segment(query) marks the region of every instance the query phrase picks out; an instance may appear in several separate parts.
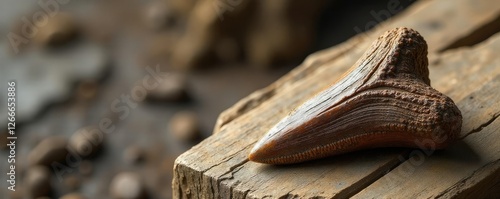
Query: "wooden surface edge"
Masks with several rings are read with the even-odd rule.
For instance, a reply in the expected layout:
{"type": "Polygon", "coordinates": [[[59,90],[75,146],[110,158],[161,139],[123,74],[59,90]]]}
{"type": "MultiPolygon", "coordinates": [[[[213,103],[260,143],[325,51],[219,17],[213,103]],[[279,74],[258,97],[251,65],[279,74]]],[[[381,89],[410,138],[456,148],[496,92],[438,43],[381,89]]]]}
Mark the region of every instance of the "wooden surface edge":
{"type": "MultiPolygon", "coordinates": [[[[217,119],[214,128],[213,133],[217,133],[226,124],[243,114],[269,99],[277,92],[278,92],[288,85],[298,81],[306,75],[312,73],[322,65],[340,58],[345,55],[361,49],[363,51],[371,42],[375,38],[387,30],[398,26],[398,24],[405,24],[405,20],[412,19],[411,15],[418,15],[422,10],[429,9],[436,9],[442,1],[418,1],[405,11],[387,21],[382,22],[373,29],[366,31],[355,36],[342,43],[314,53],[310,55],[297,67],[270,85],[254,92],[248,96],[238,101],[236,104],[222,112],[217,119]]],[[[448,41],[441,42],[437,45],[433,43],[429,48],[429,57],[430,63],[434,62],[435,57],[435,53],[441,53],[451,48],[455,48],[461,45],[472,45],[475,43],[466,43],[458,41],[470,37],[485,38],[497,29],[490,24],[497,24],[500,16],[500,9],[496,9],[494,5],[493,12],[482,15],[482,18],[476,19],[469,19],[469,22],[461,21],[465,24],[474,24],[474,27],[463,28],[462,31],[453,31],[455,40],[448,40],[454,37],[445,37],[448,41]]],[[[459,4],[467,5],[468,0],[462,0],[465,2],[455,2],[459,4]]],[[[476,38],[474,42],[481,42],[476,38]]]]}
{"type": "MultiPolygon", "coordinates": [[[[289,86],[301,80],[306,75],[315,73],[317,69],[321,69],[326,64],[331,63],[333,59],[340,59],[351,52],[358,51],[362,48],[364,40],[370,37],[366,35],[360,35],[340,45],[314,54],[309,57],[298,67],[271,85],[253,93],[249,96],[241,100],[234,106],[228,109],[221,114],[214,129],[214,133],[221,131],[227,124],[254,109],[273,98],[275,94],[284,90],[289,86]],[[329,57],[330,53],[337,56],[329,57]],[[314,60],[322,58],[319,62],[314,60]]],[[[200,170],[193,166],[192,162],[188,163],[176,160],[174,171],[174,180],[172,185],[174,192],[174,198],[209,198],[225,196],[225,197],[244,198],[253,198],[252,193],[247,190],[238,188],[238,182],[235,184],[228,184],[228,179],[234,176],[214,176],[206,171],[216,167],[224,167],[228,165],[220,164],[210,166],[209,169],[200,170]],[[196,183],[204,185],[195,185],[196,183]],[[191,193],[197,193],[196,195],[191,193]]],[[[468,189],[451,189],[441,196],[444,197],[456,193],[474,193],[474,189],[470,188],[468,189]]],[[[481,183],[486,181],[491,178],[487,176],[483,178],[479,176],[466,181],[469,188],[481,185],[472,183],[476,179],[482,179],[481,183]]],[[[335,196],[348,196],[354,194],[355,191],[344,191],[335,196]]],[[[227,166],[230,172],[234,169],[240,169],[239,165],[227,166]]],[[[425,1],[425,5],[429,6],[431,3],[425,1]]],[[[493,174],[499,174],[496,169],[493,174]]],[[[345,69],[345,66],[342,67],[339,71],[345,69]]],[[[288,196],[297,196],[292,193],[288,196]]],[[[431,56],[436,55],[430,52],[431,56]]],[[[378,180],[375,176],[373,180],[378,180]]],[[[460,48],[455,51],[461,51],[460,48]]],[[[487,170],[482,173],[488,173],[487,170]]],[[[375,30],[370,32],[377,32],[375,30]]]]}

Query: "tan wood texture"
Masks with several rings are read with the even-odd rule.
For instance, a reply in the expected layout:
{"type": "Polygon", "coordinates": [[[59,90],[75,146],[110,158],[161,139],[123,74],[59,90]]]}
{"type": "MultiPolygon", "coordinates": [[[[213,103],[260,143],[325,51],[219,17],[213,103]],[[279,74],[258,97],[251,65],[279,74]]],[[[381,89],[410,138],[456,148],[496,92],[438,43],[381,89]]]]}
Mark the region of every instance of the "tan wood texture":
{"type": "Polygon", "coordinates": [[[339,45],[311,55],[298,67],[271,85],[248,96],[220,115],[213,135],[177,158],[174,168],[173,190],[175,198],[313,198],[343,198],[353,196],[361,198],[383,197],[392,198],[425,198],[481,196],[490,196],[499,188],[500,160],[499,140],[500,124],[497,119],[500,114],[500,55],[500,34],[490,35],[498,31],[500,4],[493,1],[446,0],[442,1],[419,1],[403,13],[368,32],[360,34],[339,45]],[[300,164],[284,166],[272,166],[249,162],[246,157],[256,141],[289,112],[322,89],[334,83],[361,55],[376,37],[385,31],[401,25],[418,30],[429,45],[429,67],[432,86],[452,98],[457,104],[463,114],[462,141],[443,151],[403,149],[379,149],[352,153],[300,164]]]}

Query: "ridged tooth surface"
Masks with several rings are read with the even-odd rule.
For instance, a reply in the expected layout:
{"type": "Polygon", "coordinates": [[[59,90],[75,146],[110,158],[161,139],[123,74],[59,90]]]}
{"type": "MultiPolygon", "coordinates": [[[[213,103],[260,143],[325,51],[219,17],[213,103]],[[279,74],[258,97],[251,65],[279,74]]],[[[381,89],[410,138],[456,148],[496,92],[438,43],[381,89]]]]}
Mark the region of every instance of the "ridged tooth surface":
{"type": "Polygon", "coordinates": [[[382,147],[418,147],[422,142],[431,143],[437,149],[444,148],[455,140],[461,128],[462,118],[460,111],[451,99],[430,87],[427,54],[427,44],[417,31],[407,28],[397,28],[387,32],[376,40],[369,49],[343,77],[336,83],[307,101],[293,111],[272,128],[254,147],[248,157],[252,161],[271,164],[290,164],[363,149],[382,147]]]}

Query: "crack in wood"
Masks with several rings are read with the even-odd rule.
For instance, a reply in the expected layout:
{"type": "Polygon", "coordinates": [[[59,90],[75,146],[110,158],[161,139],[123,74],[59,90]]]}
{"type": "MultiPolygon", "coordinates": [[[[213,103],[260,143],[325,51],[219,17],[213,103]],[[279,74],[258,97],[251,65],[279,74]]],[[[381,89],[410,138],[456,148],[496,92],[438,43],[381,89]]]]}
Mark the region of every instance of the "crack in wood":
{"type": "Polygon", "coordinates": [[[405,162],[409,159],[409,151],[399,155],[404,156],[404,160],[398,159],[400,158],[395,158],[379,168],[377,170],[366,176],[354,183],[349,187],[345,189],[344,189],[335,195],[335,198],[349,198],[355,195],[360,192],[364,189],[384,176],[389,172],[393,170],[405,162]]]}
{"type": "Polygon", "coordinates": [[[495,113],[491,119],[482,124],[476,128],[475,128],[463,136],[458,139],[464,139],[468,136],[472,134],[478,133],[479,132],[484,128],[491,124],[492,123],[500,116],[500,112],[496,112],[498,113],[495,113]]]}
{"type": "Polygon", "coordinates": [[[234,173],[235,173],[241,169],[243,165],[249,161],[247,158],[239,163],[235,164],[235,165],[230,167],[229,171],[226,172],[219,176],[218,184],[225,180],[230,179],[233,177],[234,173]],[[221,177],[227,175],[230,174],[230,176],[228,177],[221,177]],[[237,170],[235,169],[240,168],[237,170]]]}
{"type": "MultiPolygon", "coordinates": [[[[485,164],[479,168],[475,170],[472,174],[461,180],[452,186],[442,192],[434,197],[437,198],[447,198],[445,195],[457,189],[460,190],[460,186],[461,187],[465,186],[468,182],[470,180],[478,173],[482,171],[482,170],[491,166],[495,166],[495,165],[500,163],[500,159],[498,159],[496,160],[485,164]]],[[[500,168],[496,168],[497,170],[500,168]]]]}
{"type": "Polygon", "coordinates": [[[236,157],[235,155],[249,148],[250,147],[252,147],[255,142],[253,142],[248,145],[237,151],[231,154],[227,155],[227,157],[222,160],[218,163],[213,165],[206,169],[201,171],[201,173],[204,173],[218,166],[231,160],[236,157]]]}
{"type": "MultiPolygon", "coordinates": [[[[242,99],[240,105],[227,109],[219,118],[213,134],[224,133],[221,137],[214,137],[187,152],[182,157],[182,161],[176,161],[174,185],[174,198],[183,198],[209,197],[218,198],[226,197],[230,195],[236,198],[274,198],[293,188],[294,177],[285,178],[286,172],[271,172],[267,175],[263,175],[264,170],[256,170],[256,165],[248,163],[237,167],[229,168],[244,159],[241,148],[254,146],[245,142],[230,139],[246,139],[247,133],[254,133],[270,126],[266,123],[255,123],[270,117],[271,113],[281,113],[282,110],[262,110],[264,106],[269,107],[278,103],[278,95],[288,96],[287,100],[298,100],[293,96],[282,93],[291,93],[305,98],[310,95],[301,90],[309,88],[316,80],[311,80],[311,75],[316,79],[329,80],[338,79],[338,74],[347,70],[360,55],[360,51],[366,47],[365,41],[372,40],[371,35],[376,35],[390,27],[403,25],[421,29],[428,42],[432,44],[429,49],[429,54],[441,59],[439,66],[432,68],[436,86],[443,91],[450,90],[455,99],[464,99],[470,91],[481,91],[473,94],[475,100],[463,101],[461,107],[468,117],[467,130],[462,131],[468,134],[481,133],[466,139],[480,139],[484,131],[495,125],[500,114],[495,108],[497,104],[491,100],[499,101],[494,76],[498,73],[495,54],[498,50],[498,36],[494,36],[476,47],[455,50],[444,53],[437,53],[438,50],[447,48],[454,42],[476,30],[498,16],[498,6],[483,6],[473,0],[460,0],[458,4],[453,0],[446,1],[429,1],[417,2],[414,9],[402,14],[400,18],[374,29],[365,35],[357,36],[338,46],[311,55],[298,67],[271,85],[261,90],[254,92],[253,99],[242,99]],[[456,9],[450,9],[442,6],[451,2],[460,7],[467,16],[473,15],[478,17],[464,17],[460,22],[443,16],[447,13],[455,13],[456,9]],[[291,181],[286,189],[276,190],[274,182],[269,182],[270,179],[282,179],[291,181]],[[427,16],[440,23],[447,22],[445,26],[435,29],[424,26],[431,20],[427,16]],[[232,146],[211,156],[210,152],[214,149],[214,145],[223,147],[232,146]],[[276,94],[265,101],[261,97],[271,90],[276,94]],[[478,89],[485,82],[493,82],[489,87],[478,89]],[[228,193],[230,184],[238,184],[228,193]],[[245,116],[254,115],[256,121],[245,116]],[[224,181],[219,175],[225,172],[224,181]],[[201,169],[204,173],[200,176],[197,174],[201,169]],[[463,6],[472,3],[478,6],[463,6]],[[484,105],[484,110],[480,107],[476,104],[484,105]],[[219,177],[223,185],[217,183],[219,177]],[[485,103],[476,102],[479,98],[485,103]],[[204,193],[194,193],[199,190],[204,193]],[[487,124],[489,120],[493,124],[487,124]]],[[[390,177],[395,182],[400,182],[390,189],[383,189],[388,184],[380,184],[380,176],[390,176],[396,173],[403,162],[409,162],[408,158],[399,161],[396,156],[372,165],[339,164],[347,172],[331,171],[347,179],[355,179],[353,184],[343,184],[340,188],[332,187],[325,179],[318,181],[321,177],[313,178],[317,182],[309,187],[297,188],[294,192],[302,197],[316,198],[349,196],[353,190],[358,190],[370,185],[382,186],[379,190],[380,196],[404,197],[405,193],[395,193],[399,190],[420,196],[435,195],[466,177],[465,175],[446,183],[432,185],[441,187],[429,188],[429,185],[415,184],[405,184],[406,180],[420,180],[421,176],[411,176],[399,179],[390,177]],[[375,173],[369,179],[356,173],[368,170],[375,173]],[[395,161],[393,167],[379,168],[391,161],[395,161]],[[345,186],[354,188],[337,194],[339,189],[346,189],[345,186]],[[311,193],[310,189],[318,188],[318,192],[311,193]],[[351,167],[366,166],[366,168],[351,169],[351,167]],[[424,191],[431,189],[437,192],[424,191]]],[[[475,176],[466,181],[466,195],[472,193],[485,183],[490,187],[494,186],[496,180],[492,181],[488,168],[483,168],[484,171],[478,170],[480,176],[475,176]],[[487,175],[488,179],[482,179],[487,175]]],[[[482,165],[472,166],[468,163],[462,166],[446,165],[450,168],[471,168],[466,172],[471,173],[482,165]]],[[[319,169],[306,167],[302,169],[312,174],[319,169]]],[[[453,196],[458,189],[442,196],[453,196]]],[[[437,176],[433,171],[427,177],[437,176]]],[[[496,156],[486,162],[496,161],[496,156]]],[[[500,173],[496,167],[495,176],[500,173]]],[[[497,143],[490,139],[488,143],[497,143]]],[[[430,182],[428,178],[421,182],[430,182]]],[[[367,196],[359,193],[355,196],[367,196]]],[[[462,175],[460,170],[455,175],[462,175]]],[[[437,164],[441,161],[429,162],[437,164]]],[[[336,181],[337,175],[331,181],[336,181]]],[[[297,186],[303,186],[297,181],[297,186]]]]}

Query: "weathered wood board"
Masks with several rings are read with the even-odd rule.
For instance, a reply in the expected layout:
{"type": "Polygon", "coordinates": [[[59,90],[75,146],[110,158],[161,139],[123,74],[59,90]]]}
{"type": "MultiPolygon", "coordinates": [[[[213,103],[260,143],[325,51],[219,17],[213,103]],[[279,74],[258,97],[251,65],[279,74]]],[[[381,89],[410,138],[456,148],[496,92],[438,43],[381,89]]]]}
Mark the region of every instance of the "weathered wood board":
{"type": "Polygon", "coordinates": [[[300,66],[273,84],[248,96],[220,115],[213,135],[177,158],[174,168],[173,192],[175,198],[308,198],[383,197],[418,197],[422,198],[478,195],[490,196],[499,188],[500,162],[500,140],[496,139],[499,135],[500,124],[497,119],[500,114],[500,94],[498,90],[500,83],[500,34],[490,36],[499,29],[493,25],[499,24],[500,5],[492,1],[448,0],[444,1],[419,1],[406,11],[365,34],[361,34],[335,47],[313,54],[300,66]],[[429,46],[429,56],[431,85],[452,98],[460,108],[464,119],[461,136],[464,140],[443,151],[436,151],[429,155],[421,151],[409,149],[379,149],[352,153],[300,164],[285,166],[272,166],[249,162],[247,156],[253,144],[287,113],[325,87],[335,82],[361,55],[376,37],[385,31],[400,26],[412,27],[423,35],[429,46]],[[476,44],[470,47],[452,48],[476,44]],[[419,154],[425,155],[419,160],[419,154]]]}
{"type": "MultiPolygon", "coordinates": [[[[457,87],[448,91],[450,97],[457,99],[457,104],[463,115],[463,121],[462,134],[463,140],[446,150],[426,153],[418,151],[414,151],[409,159],[375,182],[354,196],[354,198],[377,198],[381,197],[396,198],[413,198],[417,197],[426,198],[447,198],[457,195],[468,198],[479,198],[487,196],[493,196],[493,191],[498,192],[500,180],[500,123],[497,119],[500,115],[500,58],[494,54],[500,50],[500,33],[485,44],[471,49],[466,49],[467,55],[459,59],[449,58],[443,67],[453,67],[462,74],[474,74],[457,80],[456,73],[451,73],[445,77],[449,82],[437,81],[444,85],[452,83],[468,85],[474,85],[476,87],[464,90],[457,87]],[[479,60],[472,59],[472,57],[485,57],[479,60]],[[468,65],[458,63],[465,61],[468,65]]],[[[461,54],[453,51],[450,55],[457,54],[457,58],[461,54]]]]}

